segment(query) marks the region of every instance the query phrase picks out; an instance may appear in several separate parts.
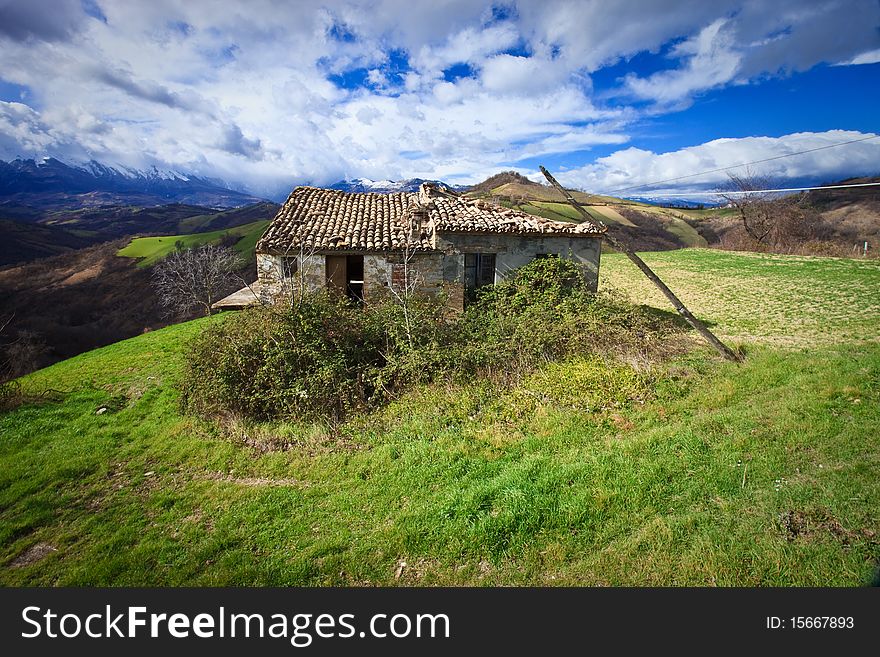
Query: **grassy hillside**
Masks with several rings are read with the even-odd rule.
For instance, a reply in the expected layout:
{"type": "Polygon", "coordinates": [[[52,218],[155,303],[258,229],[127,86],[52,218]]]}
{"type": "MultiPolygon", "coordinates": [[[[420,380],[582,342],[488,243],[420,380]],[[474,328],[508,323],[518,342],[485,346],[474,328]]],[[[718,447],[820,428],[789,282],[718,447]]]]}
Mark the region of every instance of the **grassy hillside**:
{"type": "Polygon", "coordinates": [[[188,248],[214,242],[218,242],[228,236],[238,237],[235,247],[236,251],[248,257],[253,255],[256,243],[269,224],[268,219],[233,227],[228,229],[182,235],[136,238],[127,246],[118,252],[119,256],[141,259],[137,266],[144,267],[151,266],[176,249],[178,245],[188,248]]]}
{"type": "MultiPolygon", "coordinates": [[[[879,557],[880,464],[876,429],[880,423],[880,323],[862,320],[863,307],[816,305],[804,280],[823,271],[822,288],[838,295],[876,288],[875,269],[794,258],[766,262],[738,254],[682,251],[646,256],[670,278],[678,268],[717,285],[695,284],[684,292],[695,311],[731,335],[756,334],[750,314],[726,311],[753,301],[749,285],[755,267],[766,267],[763,292],[789,301],[766,332],[783,331],[805,348],[787,351],[750,342],[748,362],[741,366],[719,361],[701,347],[654,372],[656,384],[640,403],[615,403],[616,367],[582,360],[550,365],[509,391],[482,385],[425,387],[376,414],[335,427],[292,423],[255,425],[228,419],[221,428],[180,414],[174,384],[182,368],[186,340],[218,316],[163,329],[71,359],[25,378],[21,384],[32,394],[49,391],[46,398],[0,415],[0,582],[12,585],[296,584],[769,585],[859,585],[868,581],[879,557]],[[862,322],[861,344],[835,344],[862,322]],[[811,320],[822,315],[828,333],[818,332],[811,320]]],[[[640,273],[607,256],[602,266],[621,287],[638,291],[640,273]]]]}
{"type": "MultiPolygon", "coordinates": [[[[699,226],[700,214],[692,215],[677,209],[656,207],[643,203],[605,196],[572,191],[572,196],[593,219],[606,224],[612,233],[636,249],[643,250],[661,250],[688,247],[706,247],[708,243],[695,226],[699,226]]],[[[534,215],[561,221],[582,221],[582,217],[564,198],[561,193],[549,186],[537,184],[525,179],[513,179],[505,173],[495,177],[502,184],[490,189],[486,186],[492,179],[468,192],[468,196],[492,199],[508,207],[515,208],[534,215]]]]}

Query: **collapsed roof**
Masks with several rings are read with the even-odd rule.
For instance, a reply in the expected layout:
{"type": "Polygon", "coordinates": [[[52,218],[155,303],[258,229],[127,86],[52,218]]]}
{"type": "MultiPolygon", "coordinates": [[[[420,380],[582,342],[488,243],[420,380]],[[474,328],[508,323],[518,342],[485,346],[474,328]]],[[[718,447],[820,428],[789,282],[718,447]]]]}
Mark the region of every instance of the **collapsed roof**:
{"type": "Polygon", "coordinates": [[[470,199],[433,185],[423,184],[417,193],[347,193],[342,191],[305,186],[294,189],[257,245],[257,251],[267,253],[284,253],[301,248],[313,251],[398,251],[406,248],[419,251],[434,250],[436,233],[516,234],[526,236],[600,237],[605,230],[586,222],[574,223],[547,219],[478,199],[470,199]]]}

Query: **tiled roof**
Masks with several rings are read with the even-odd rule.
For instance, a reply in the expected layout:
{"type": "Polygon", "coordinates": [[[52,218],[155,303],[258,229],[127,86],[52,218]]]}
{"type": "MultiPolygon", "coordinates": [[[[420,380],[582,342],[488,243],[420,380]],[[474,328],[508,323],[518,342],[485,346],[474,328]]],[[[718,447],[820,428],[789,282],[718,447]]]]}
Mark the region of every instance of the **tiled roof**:
{"type": "MultiPolygon", "coordinates": [[[[277,252],[300,247],[318,250],[353,250],[386,251],[402,248],[405,242],[404,227],[412,205],[417,201],[417,194],[405,193],[382,194],[376,193],[346,193],[341,191],[308,187],[297,187],[282,207],[257,245],[257,251],[277,252]]],[[[416,247],[424,250],[432,248],[430,240],[416,238],[416,247]]]]}
{"type": "Polygon", "coordinates": [[[419,250],[432,250],[434,232],[513,233],[527,235],[546,235],[551,234],[590,237],[601,235],[604,231],[589,224],[554,221],[483,201],[470,199],[424,185],[417,193],[353,193],[310,187],[298,187],[292,192],[257,245],[257,250],[263,252],[282,252],[301,248],[318,251],[390,251],[402,249],[406,242],[406,227],[412,227],[412,248],[419,250]]]}

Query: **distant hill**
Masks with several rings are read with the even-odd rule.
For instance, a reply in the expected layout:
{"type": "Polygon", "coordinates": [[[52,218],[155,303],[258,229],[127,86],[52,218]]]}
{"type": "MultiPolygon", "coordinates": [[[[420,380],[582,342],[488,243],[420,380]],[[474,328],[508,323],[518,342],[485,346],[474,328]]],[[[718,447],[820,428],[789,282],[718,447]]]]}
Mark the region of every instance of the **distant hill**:
{"type": "Polygon", "coordinates": [[[50,256],[85,247],[93,243],[90,238],[59,228],[31,224],[5,219],[0,219],[0,267],[8,264],[27,261],[50,256]]]}
{"type": "Polygon", "coordinates": [[[134,235],[178,235],[227,230],[238,226],[271,219],[280,207],[275,203],[260,202],[250,206],[219,211],[208,207],[178,204],[148,207],[115,206],[29,213],[10,213],[8,208],[0,207],[0,267],[61,253],[106,241],[134,235]]]}
{"type": "MultiPolygon", "coordinates": [[[[705,247],[708,242],[699,229],[699,224],[691,217],[680,210],[661,208],[642,203],[572,190],[571,195],[592,218],[606,224],[610,231],[638,250],[665,250],[688,247],[705,247]]],[[[562,194],[551,186],[532,181],[515,172],[510,171],[496,174],[466,191],[467,196],[474,198],[483,198],[538,216],[563,221],[582,221],[580,214],[570,205],[562,194]]]]}
{"type": "Polygon", "coordinates": [[[540,186],[540,184],[532,181],[526,177],[514,171],[506,171],[491,176],[482,182],[468,188],[467,191],[474,192],[489,192],[504,185],[511,183],[515,183],[527,186],[531,185],[540,186]]]}
{"type": "Polygon", "coordinates": [[[176,203],[198,205],[216,208],[231,208],[252,204],[264,200],[230,188],[223,181],[171,171],[160,170],[155,167],[140,170],[119,166],[111,166],[94,161],[81,164],[69,164],[54,158],[18,159],[8,162],[0,161],[0,207],[8,205],[47,209],[76,209],[101,205],[134,205],[143,206],[176,203]]]}
{"type": "MultiPolygon", "coordinates": [[[[658,204],[658,199],[647,198],[643,200],[625,199],[572,190],[571,195],[591,217],[606,224],[611,232],[637,250],[660,250],[725,244],[741,224],[733,209],[725,207],[698,207],[676,200],[675,206],[658,204]]],[[[880,251],[880,186],[873,187],[810,191],[804,194],[804,202],[818,212],[823,222],[824,255],[848,255],[855,252],[867,242],[869,250],[880,251]]],[[[466,195],[476,198],[483,198],[536,215],[559,220],[582,221],[581,217],[553,187],[532,181],[514,172],[501,172],[470,188],[466,195]]],[[[852,179],[829,184],[848,184],[880,181],[880,177],[852,179]]]]}
{"type": "Polygon", "coordinates": [[[147,267],[155,264],[178,248],[191,248],[209,243],[230,243],[240,255],[243,261],[253,265],[255,261],[255,246],[269,224],[269,218],[220,230],[198,233],[137,238],[116,254],[120,256],[138,259],[138,266],[147,267]]]}
{"type": "MultiPolygon", "coordinates": [[[[206,241],[232,243],[243,255],[240,277],[250,283],[257,277],[253,257],[254,245],[267,224],[266,220],[228,230],[164,238],[139,238],[133,248],[129,238],[123,238],[0,269],[0,322],[12,318],[6,335],[29,334],[43,347],[29,369],[41,367],[91,349],[116,342],[181,319],[165,317],[151,283],[152,265],[161,256],[173,250],[176,241],[181,238],[190,246],[206,241]],[[118,254],[124,249],[133,249],[132,258],[118,254]],[[146,263],[137,256],[148,258],[146,263]]],[[[242,286],[235,280],[223,293],[229,293],[242,286]]]]}

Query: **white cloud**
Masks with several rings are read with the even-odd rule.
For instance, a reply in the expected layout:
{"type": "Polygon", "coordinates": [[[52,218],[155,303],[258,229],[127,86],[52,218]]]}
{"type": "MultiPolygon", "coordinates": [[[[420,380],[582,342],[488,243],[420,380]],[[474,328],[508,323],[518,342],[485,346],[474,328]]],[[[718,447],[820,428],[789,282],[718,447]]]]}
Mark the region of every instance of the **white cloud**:
{"type": "Polygon", "coordinates": [[[880,49],[874,50],[862,53],[850,60],[841,64],[842,65],[860,65],[880,63],[880,49]]]}
{"type": "Polygon", "coordinates": [[[806,132],[774,137],[725,138],[662,154],[631,147],[616,152],[609,156],[597,159],[595,163],[559,174],[560,181],[573,187],[600,193],[608,193],[628,188],[627,195],[647,195],[653,192],[714,190],[729,181],[726,169],[740,175],[746,171],[780,181],[806,179],[830,181],[856,174],[877,174],[880,169],[880,138],[837,146],[833,145],[873,136],[853,131],[833,130],[820,133],[806,132]],[[748,167],[739,166],[746,163],[771,159],[748,167]],[[714,171],[700,176],[691,175],[705,171],[714,171]],[[688,177],[674,182],[669,179],[688,177]],[[812,151],[798,155],[790,154],[812,151]],[[660,184],[642,186],[656,182],[660,184]]]}
{"type": "Polygon", "coordinates": [[[481,79],[485,89],[491,92],[529,94],[546,92],[563,84],[568,76],[564,68],[556,66],[550,61],[542,58],[533,56],[529,57],[500,54],[487,59],[483,66],[481,79]]]}
{"type": "Polygon", "coordinates": [[[639,78],[633,75],[626,77],[626,87],[637,98],[652,100],[659,103],[668,103],[677,102],[687,98],[696,92],[703,91],[727,83],[734,78],[740,63],[740,55],[732,49],[733,43],[727,19],[719,19],[702,29],[696,36],[681,43],[673,51],[673,56],[685,59],[685,65],[679,69],[663,71],[646,78],[639,78]]]}
{"type": "MultiPolygon", "coordinates": [[[[343,175],[397,178],[406,176],[445,177],[464,183],[527,158],[628,142],[633,123],[645,114],[620,104],[605,106],[592,91],[589,74],[603,66],[678,42],[671,50],[668,70],[624,81],[626,93],[656,102],[662,112],[703,90],[785,70],[799,70],[821,61],[863,63],[876,56],[877,4],[871,1],[817,2],[806,8],[795,0],[721,0],[714,3],[557,0],[519,0],[509,18],[492,22],[484,4],[465,0],[418,4],[407,0],[306,0],[294,4],[264,0],[209,2],[94,0],[107,21],[86,14],[77,0],[31,0],[25,5],[0,0],[0,78],[28,88],[27,102],[0,105],[0,158],[47,154],[78,159],[92,157],[139,166],[153,163],[242,182],[260,193],[277,193],[295,181],[326,184],[343,175]],[[369,84],[359,89],[340,89],[327,76],[349,73],[362,68],[369,84]],[[442,71],[459,62],[469,64],[472,75],[446,82],[442,71]],[[390,66],[404,52],[412,68],[398,75],[390,66]],[[400,153],[423,153],[416,159],[400,153]]],[[[592,165],[607,178],[617,166],[621,179],[640,172],[657,155],[626,149],[592,165]]]]}

